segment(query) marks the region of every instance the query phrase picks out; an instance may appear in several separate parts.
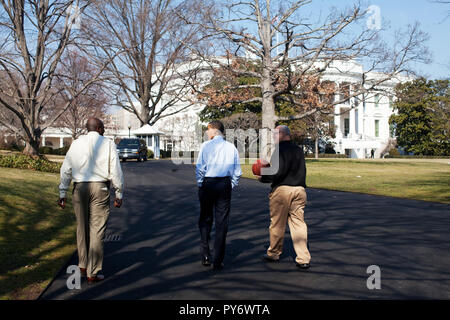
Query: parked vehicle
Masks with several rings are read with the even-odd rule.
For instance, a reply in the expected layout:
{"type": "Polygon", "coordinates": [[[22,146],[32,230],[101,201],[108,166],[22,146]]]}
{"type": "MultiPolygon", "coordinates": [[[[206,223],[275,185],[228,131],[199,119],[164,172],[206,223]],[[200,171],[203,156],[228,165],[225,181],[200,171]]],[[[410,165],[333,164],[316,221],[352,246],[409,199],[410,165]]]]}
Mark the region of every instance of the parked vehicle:
{"type": "Polygon", "coordinates": [[[123,162],[129,159],[135,159],[138,161],[147,161],[147,147],[146,143],[144,139],[132,138],[125,138],[121,139],[117,146],[117,149],[119,157],[123,162]]]}

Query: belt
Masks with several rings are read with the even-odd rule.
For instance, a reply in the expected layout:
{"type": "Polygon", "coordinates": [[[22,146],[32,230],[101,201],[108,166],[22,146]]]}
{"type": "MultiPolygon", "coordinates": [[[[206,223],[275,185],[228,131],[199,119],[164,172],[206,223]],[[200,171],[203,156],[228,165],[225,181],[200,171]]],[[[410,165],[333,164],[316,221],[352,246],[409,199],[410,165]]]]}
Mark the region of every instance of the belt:
{"type": "Polygon", "coordinates": [[[205,177],[204,180],[208,179],[215,180],[220,180],[231,179],[231,177],[229,176],[225,176],[227,177],[205,177]]]}
{"type": "Polygon", "coordinates": [[[95,181],[89,182],[91,181],[81,182],[73,182],[73,187],[72,194],[73,194],[77,184],[82,184],[99,183],[103,183],[107,185],[107,186],[109,190],[111,181],[109,180],[105,181],[95,181]]]}

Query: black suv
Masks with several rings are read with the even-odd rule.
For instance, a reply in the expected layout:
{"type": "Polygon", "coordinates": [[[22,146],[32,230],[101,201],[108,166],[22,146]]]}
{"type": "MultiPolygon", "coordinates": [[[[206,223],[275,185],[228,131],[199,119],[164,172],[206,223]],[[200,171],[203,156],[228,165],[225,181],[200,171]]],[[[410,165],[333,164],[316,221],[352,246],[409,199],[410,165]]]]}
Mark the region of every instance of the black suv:
{"type": "Polygon", "coordinates": [[[144,139],[132,138],[125,138],[121,139],[117,146],[117,149],[119,157],[122,161],[126,161],[128,159],[137,159],[137,161],[147,161],[147,147],[146,143],[144,139]]]}

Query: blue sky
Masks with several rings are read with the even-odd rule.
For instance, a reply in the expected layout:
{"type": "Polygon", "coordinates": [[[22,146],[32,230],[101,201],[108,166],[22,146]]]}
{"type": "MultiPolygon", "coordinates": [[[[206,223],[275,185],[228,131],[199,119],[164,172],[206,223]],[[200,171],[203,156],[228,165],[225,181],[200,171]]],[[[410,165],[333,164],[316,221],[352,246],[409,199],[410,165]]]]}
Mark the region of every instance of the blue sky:
{"type": "MultiPolygon", "coordinates": [[[[382,21],[390,21],[390,29],[392,33],[397,29],[405,27],[409,24],[414,24],[417,20],[421,25],[421,30],[427,33],[430,37],[427,44],[432,55],[433,61],[430,65],[419,64],[415,66],[415,70],[420,74],[432,79],[450,78],[450,4],[443,4],[435,3],[429,0],[372,0],[362,2],[366,5],[377,5],[381,10],[382,21]]],[[[322,9],[325,13],[330,6],[341,7],[353,4],[356,0],[314,0],[310,8],[322,9]]]]}

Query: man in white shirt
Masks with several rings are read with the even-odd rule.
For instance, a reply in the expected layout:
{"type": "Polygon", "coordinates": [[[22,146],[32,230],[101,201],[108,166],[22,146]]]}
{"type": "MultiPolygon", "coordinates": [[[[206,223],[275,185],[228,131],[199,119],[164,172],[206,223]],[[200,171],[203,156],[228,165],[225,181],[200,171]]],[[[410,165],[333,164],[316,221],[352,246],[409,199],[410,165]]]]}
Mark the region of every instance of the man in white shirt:
{"type": "Polygon", "coordinates": [[[207,266],[211,266],[210,256],[209,239],[213,221],[215,217],[215,234],[213,267],[217,270],[222,269],[225,252],[226,239],[230,209],[231,195],[232,189],[238,185],[239,178],[242,174],[238,152],[236,148],[232,143],[225,141],[223,137],[224,127],[220,121],[213,121],[208,124],[208,129],[207,133],[210,140],[202,144],[198,157],[196,165],[196,178],[199,189],[199,196],[201,208],[199,223],[201,238],[202,265],[207,266]]]}
{"type": "Polygon", "coordinates": [[[88,133],[73,141],[67,153],[60,171],[61,179],[59,187],[60,193],[59,206],[64,209],[66,200],[66,195],[72,179],[74,183],[72,200],[77,222],[77,245],[79,260],[79,267],[83,275],[87,275],[88,283],[93,283],[103,280],[104,276],[98,272],[102,271],[103,255],[103,240],[110,211],[110,183],[114,187],[115,191],[114,207],[120,208],[122,204],[123,184],[123,176],[115,144],[112,140],[104,137],[104,126],[102,121],[96,118],[90,118],[86,125],[88,133]]]}

